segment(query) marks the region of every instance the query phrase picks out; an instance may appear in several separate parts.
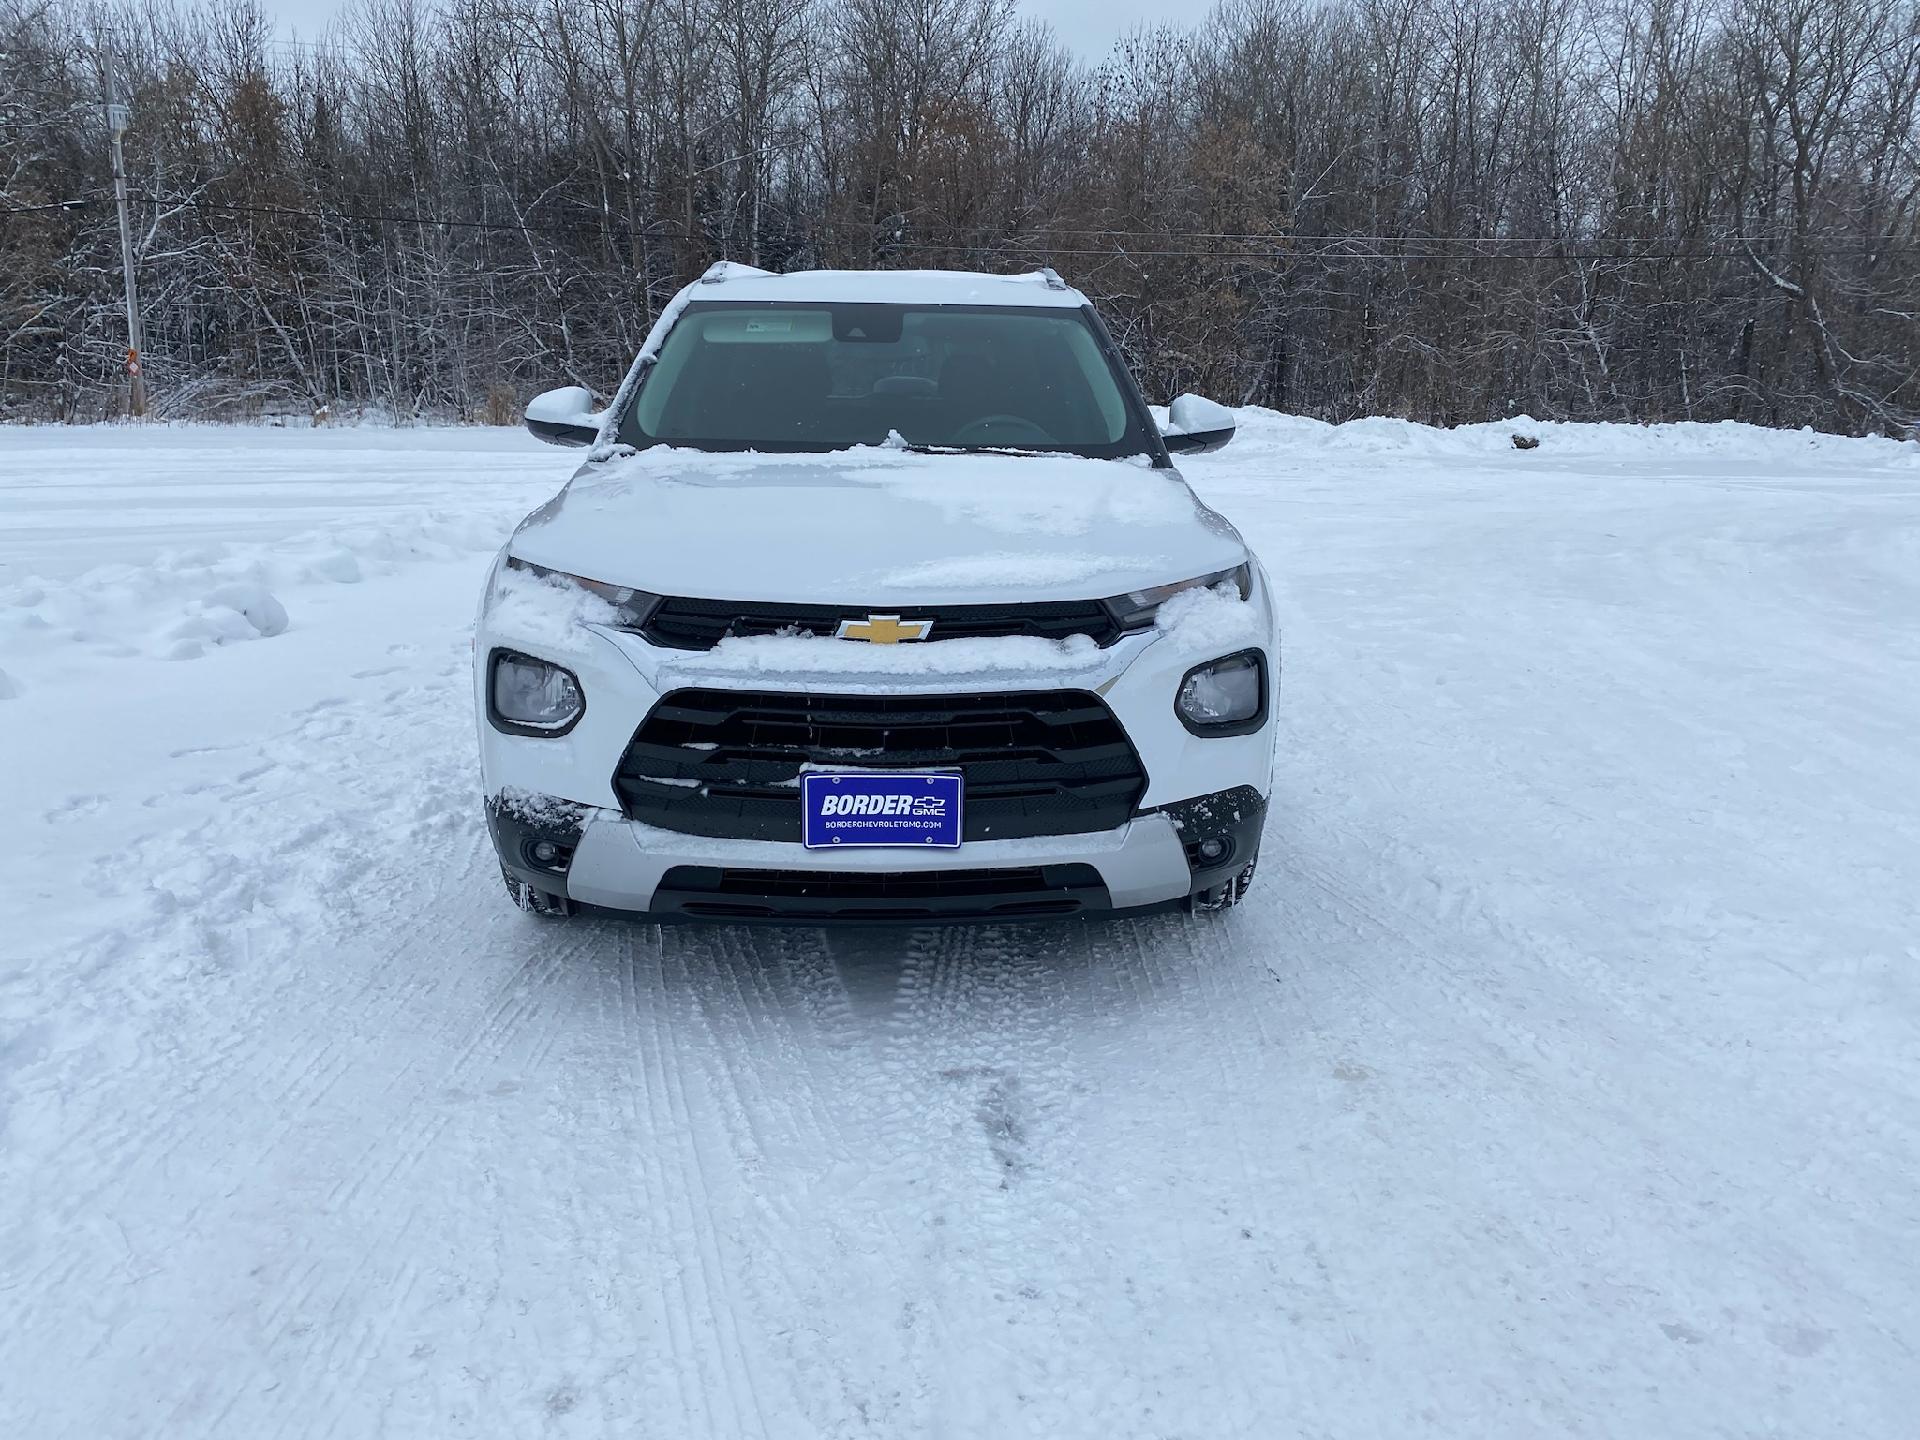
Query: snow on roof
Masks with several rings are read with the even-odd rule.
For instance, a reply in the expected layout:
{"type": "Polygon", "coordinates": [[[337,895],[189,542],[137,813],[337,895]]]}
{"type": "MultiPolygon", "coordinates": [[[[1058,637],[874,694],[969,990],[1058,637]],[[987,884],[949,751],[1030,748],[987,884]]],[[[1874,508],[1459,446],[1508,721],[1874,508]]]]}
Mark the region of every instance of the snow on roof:
{"type": "Polygon", "coordinates": [[[872,303],[922,305],[991,305],[1077,308],[1088,303],[1083,295],[1048,272],[1008,275],[942,270],[816,270],[774,274],[736,263],[720,262],[690,289],[689,300],[795,301],[829,303],[872,303]]]}

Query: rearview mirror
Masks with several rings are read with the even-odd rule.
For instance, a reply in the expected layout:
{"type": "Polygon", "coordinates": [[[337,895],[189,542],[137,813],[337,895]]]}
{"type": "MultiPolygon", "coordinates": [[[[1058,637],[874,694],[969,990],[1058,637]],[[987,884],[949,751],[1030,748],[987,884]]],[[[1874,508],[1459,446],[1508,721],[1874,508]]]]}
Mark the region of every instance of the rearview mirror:
{"type": "Polygon", "coordinates": [[[1203,453],[1218,450],[1231,441],[1235,433],[1237,422],[1231,410],[1201,396],[1189,393],[1176,398],[1169,408],[1169,422],[1161,431],[1168,451],[1178,454],[1203,453]]]}
{"type": "Polygon", "coordinates": [[[584,387],[572,386],[547,391],[535,397],[525,408],[525,425],[531,434],[548,443],[574,447],[590,445],[597,439],[602,416],[592,411],[593,394],[584,387]]]}

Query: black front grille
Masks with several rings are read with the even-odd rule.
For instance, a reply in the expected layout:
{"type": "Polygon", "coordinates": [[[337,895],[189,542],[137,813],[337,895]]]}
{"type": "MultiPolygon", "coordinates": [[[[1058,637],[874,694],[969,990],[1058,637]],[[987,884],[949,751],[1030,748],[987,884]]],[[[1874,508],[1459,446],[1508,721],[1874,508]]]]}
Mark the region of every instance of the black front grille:
{"type": "Polygon", "coordinates": [[[805,766],[874,770],[959,771],[964,778],[963,839],[970,841],[1101,831],[1118,827],[1132,815],[1147,782],[1136,753],[1106,704],[1089,692],[1053,691],[976,695],[826,695],[686,689],[665,695],[641,724],[613,779],[627,818],[670,830],[702,836],[797,841],[801,834],[799,778],[805,766]]]}
{"type": "Polygon", "coordinates": [[[1032,604],[835,606],[742,602],[666,596],[641,631],[655,645],[688,650],[711,650],[722,638],[787,633],[821,636],[833,636],[842,620],[863,620],[873,612],[933,621],[928,640],[1025,636],[1058,640],[1085,634],[1103,648],[1116,642],[1122,633],[1111,615],[1099,601],[1036,602],[1032,604]]]}
{"type": "Polygon", "coordinates": [[[1008,868],[871,873],[678,866],[666,871],[649,907],[650,914],[712,919],[826,921],[866,920],[895,923],[935,920],[1013,920],[1057,917],[1109,909],[1110,898],[1097,870],[1086,863],[1008,868]]]}

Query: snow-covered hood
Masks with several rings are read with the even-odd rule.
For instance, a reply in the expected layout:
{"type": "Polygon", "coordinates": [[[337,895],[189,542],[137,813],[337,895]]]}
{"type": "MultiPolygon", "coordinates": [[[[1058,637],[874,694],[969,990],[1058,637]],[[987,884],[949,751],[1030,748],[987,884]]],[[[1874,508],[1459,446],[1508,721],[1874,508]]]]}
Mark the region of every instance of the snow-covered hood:
{"type": "Polygon", "coordinates": [[[587,465],[556,498],[526,518],[510,543],[511,553],[534,564],[657,593],[734,600],[871,604],[1101,598],[1233,567],[1247,556],[1241,538],[1226,521],[1200,503],[1176,472],[1136,463],[1055,456],[932,455],[875,447],[821,455],[719,454],[660,448],[587,465]]]}

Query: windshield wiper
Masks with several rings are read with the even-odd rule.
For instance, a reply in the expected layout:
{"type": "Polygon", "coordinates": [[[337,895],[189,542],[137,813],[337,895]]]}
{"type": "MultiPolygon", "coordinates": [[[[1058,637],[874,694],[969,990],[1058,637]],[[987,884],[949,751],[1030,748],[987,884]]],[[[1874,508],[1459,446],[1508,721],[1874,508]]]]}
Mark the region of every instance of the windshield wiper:
{"type": "Polygon", "coordinates": [[[1036,457],[1051,454],[1076,453],[1063,451],[1045,451],[1014,447],[992,446],[946,446],[908,442],[902,442],[896,445],[889,445],[885,447],[918,454],[949,455],[985,454],[1018,457],[1036,457]]]}

